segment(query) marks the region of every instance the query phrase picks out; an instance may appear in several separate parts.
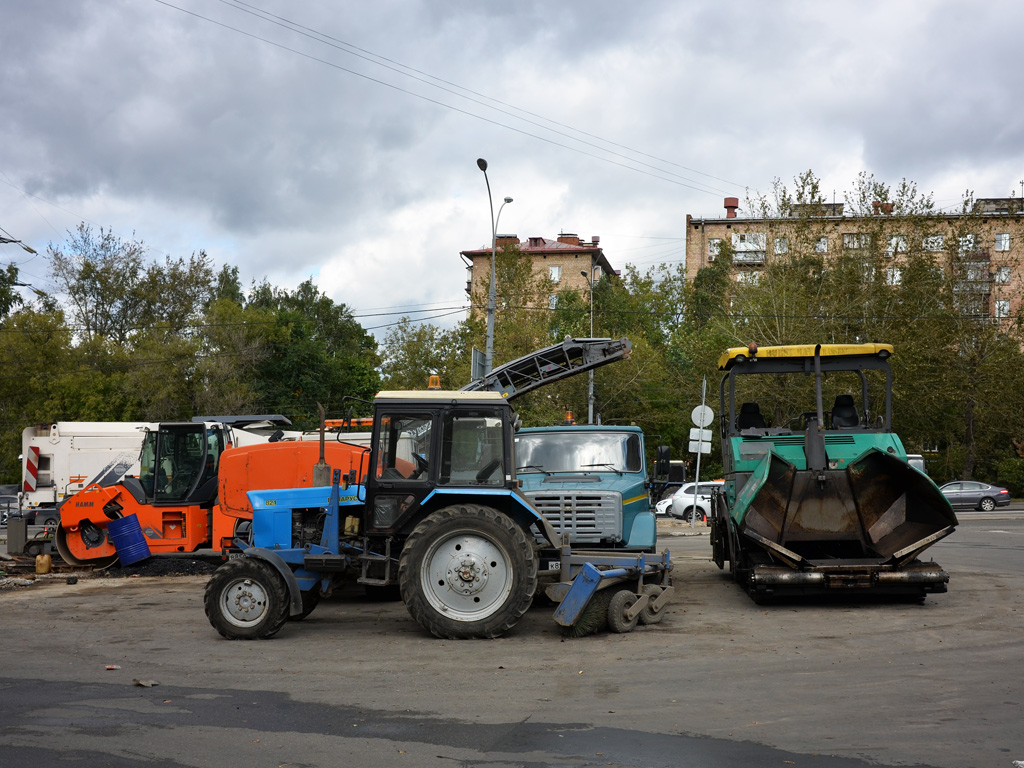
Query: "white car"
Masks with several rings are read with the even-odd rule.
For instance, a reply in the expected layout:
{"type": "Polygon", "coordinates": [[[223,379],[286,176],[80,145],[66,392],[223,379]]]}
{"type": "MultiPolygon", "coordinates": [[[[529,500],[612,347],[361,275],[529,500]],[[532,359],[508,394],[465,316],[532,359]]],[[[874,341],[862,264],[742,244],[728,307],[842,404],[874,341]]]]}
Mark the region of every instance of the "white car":
{"type": "Polygon", "coordinates": [[[695,497],[694,483],[684,483],[682,487],[674,493],[668,506],[668,513],[674,517],[689,521],[696,505],[698,519],[706,521],[711,513],[711,496],[713,491],[720,488],[724,485],[724,481],[706,481],[697,484],[695,497]]]}

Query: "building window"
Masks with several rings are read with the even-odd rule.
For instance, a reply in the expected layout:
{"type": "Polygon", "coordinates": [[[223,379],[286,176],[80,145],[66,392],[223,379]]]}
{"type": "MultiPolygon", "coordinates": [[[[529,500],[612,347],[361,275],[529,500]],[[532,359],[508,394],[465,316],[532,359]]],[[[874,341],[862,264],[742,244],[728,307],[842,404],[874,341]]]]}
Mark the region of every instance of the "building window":
{"type": "Polygon", "coordinates": [[[1011,271],[1009,266],[999,266],[995,268],[994,281],[997,284],[1009,284],[1011,271]]]}
{"type": "Polygon", "coordinates": [[[962,255],[969,252],[974,252],[976,249],[976,236],[972,234],[969,235],[958,237],[958,242],[959,254],[962,255]]]}
{"type": "Polygon", "coordinates": [[[924,250],[933,252],[945,250],[944,235],[935,235],[923,238],[922,246],[924,250]]]}
{"type": "Polygon", "coordinates": [[[788,239],[785,237],[778,237],[774,239],[774,254],[784,254],[788,253],[788,239]]]}
{"type": "Polygon", "coordinates": [[[753,285],[759,285],[760,272],[744,270],[737,272],[736,279],[738,283],[753,285]]]}
{"type": "Polygon", "coordinates": [[[561,274],[562,266],[549,266],[549,276],[550,280],[554,283],[560,282],[561,278],[561,274]]]}
{"type": "Polygon", "coordinates": [[[1000,233],[995,235],[995,251],[1010,251],[1010,237],[1009,233],[1000,233]]]}
{"type": "Polygon", "coordinates": [[[815,253],[828,253],[828,240],[827,236],[818,239],[815,245],[815,253]]]}
{"type": "Polygon", "coordinates": [[[843,248],[847,250],[860,250],[869,249],[871,244],[871,234],[847,233],[843,235],[843,248]]]}
{"type": "Polygon", "coordinates": [[[893,286],[899,286],[902,282],[902,269],[894,267],[892,268],[887,268],[885,272],[885,279],[886,285],[893,286]]]}
{"type": "Polygon", "coordinates": [[[988,266],[988,262],[966,262],[964,265],[967,280],[973,282],[983,282],[989,277],[988,266]]]}
{"type": "Polygon", "coordinates": [[[1003,319],[1009,317],[1010,311],[1010,301],[1007,299],[999,299],[995,301],[995,317],[998,319],[1003,319]]]}
{"type": "Polygon", "coordinates": [[[721,238],[710,238],[708,241],[708,255],[711,257],[719,256],[722,242],[721,238]]]}
{"type": "Polygon", "coordinates": [[[553,310],[557,308],[558,299],[557,295],[553,294],[549,296],[549,309],[553,310]]]}
{"type": "Polygon", "coordinates": [[[891,257],[898,253],[906,253],[908,249],[907,237],[901,235],[899,236],[894,236],[890,238],[886,251],[887,256],[891,257]]]}

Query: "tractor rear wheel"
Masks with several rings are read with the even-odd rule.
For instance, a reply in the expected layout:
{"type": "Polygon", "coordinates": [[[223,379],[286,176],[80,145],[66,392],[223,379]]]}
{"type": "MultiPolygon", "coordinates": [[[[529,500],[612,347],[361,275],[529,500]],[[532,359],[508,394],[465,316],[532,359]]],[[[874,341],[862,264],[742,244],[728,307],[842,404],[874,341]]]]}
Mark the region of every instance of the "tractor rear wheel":
{"type": "Polygon", "coordinates": [[[490,507],[466,503],[443,508],[432,513],[418,524],[405,542],[399,563],[399,579],[402,597],[410,613],[419,624],[438,637],[456,639],[498,637],[513,627],[530,606],[538,581],[538,561],[534,547],[524,530],[509,517],[490,507]]]}
{"type": "Polygon", "coordinates": [[[302,609],[301,613],[295,616],[290,616],[288,620],[295,621],[301,621],[313,612],[319,603],[321,597],[319,584],[312,589],[301,593],[302,609]]]}
{"type": "Polygon", "coordinates": [[[205,612],[212,626],[227,639],[259,639],[272,637],[287,621],[289,604],[287,587],[283,579],[270,564],[255,558],[244,557],[229,560],[215,570],[205,588],[204,599],[205,612]]]}

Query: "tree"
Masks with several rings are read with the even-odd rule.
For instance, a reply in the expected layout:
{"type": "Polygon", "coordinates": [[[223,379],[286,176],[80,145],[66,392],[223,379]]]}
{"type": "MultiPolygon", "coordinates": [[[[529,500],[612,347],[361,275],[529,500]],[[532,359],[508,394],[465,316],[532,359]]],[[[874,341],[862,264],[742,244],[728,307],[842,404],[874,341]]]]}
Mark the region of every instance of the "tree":
{"type": "Polygon", "coordinates": [[[10,263],[0,271],[0,321],[6,318],[14,308],[16,308],[21,302],[21,298],[15,288],[18,282],[19,271],[16,264],[10,263]]]}
{"type": "Polygon", "coordinates": [[[439,375],[442,389],[458,389],[469,383],[471,374],[468,353],[469,338],[476,330],[467,322],[460,323],[451,329],[444,329],[429,323],[414,324],[408,317],[403,317],[398,324],[387,332],[381,346],[383,386],[388,389],[425,389],[431,375],[439,375]]]}
{"type": "Polygon", "coordinates": [[[341,414],[342,398],[348,396],[370,400],[379,389],[378,357],[374,340],[352,317],[350,310],[343,304],[336,304],[308,279],[293,292],[275,288],[264,282],[253,289],[248,298],[248,307],[265,311],[269,315],[267,340],[269,352],[256,366],[254,387],[258,403],[270,411],[292,414],[293,420],[312,429],[318,422],[318,403],[341,414]]]}
{"type": "Polygon", "coordinates": [[[203,251],[187,259],[166,257],[163,265],[145,263],[144,254],[147,249],[142,241],[124,241],[109,230],[101,229],[96,235],[88,225],[81,223],[63,246],[49,245],[52,278],[60,294],[66,295],[70,318],[84,342],[99,338],[128,348],[144,333],[152,333],[159,324],[169,337],[190,333],[188,325],[196,320],[211,297],[212,270],[208,256],[203,251]]]}

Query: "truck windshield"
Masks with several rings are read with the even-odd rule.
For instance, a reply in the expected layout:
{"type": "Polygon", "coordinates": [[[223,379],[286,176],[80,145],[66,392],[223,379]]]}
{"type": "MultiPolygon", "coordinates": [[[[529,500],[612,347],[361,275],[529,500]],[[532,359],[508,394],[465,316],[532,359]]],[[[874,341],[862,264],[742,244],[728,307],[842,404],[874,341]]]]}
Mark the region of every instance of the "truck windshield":
{"type": "Polygon", "coordinates": [[[517,472],[523,474],[534,472],[640,472],[643,468],[640,439],[636,434],[612,432],[590,432],[576,431],[568,432],[547,431],[543,432],[517,434],[515,441],[517,472]]]}

